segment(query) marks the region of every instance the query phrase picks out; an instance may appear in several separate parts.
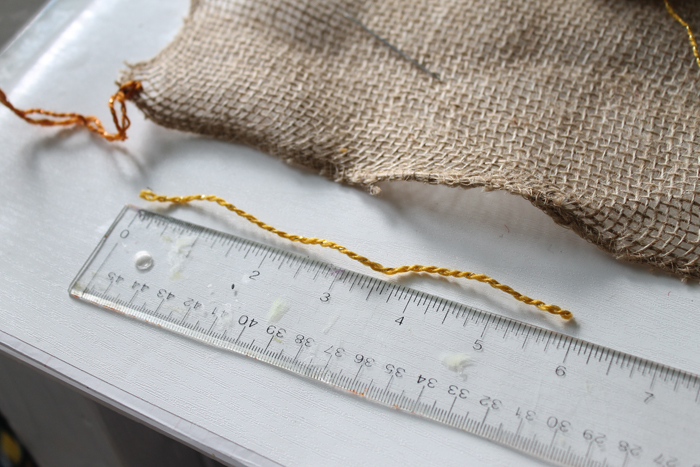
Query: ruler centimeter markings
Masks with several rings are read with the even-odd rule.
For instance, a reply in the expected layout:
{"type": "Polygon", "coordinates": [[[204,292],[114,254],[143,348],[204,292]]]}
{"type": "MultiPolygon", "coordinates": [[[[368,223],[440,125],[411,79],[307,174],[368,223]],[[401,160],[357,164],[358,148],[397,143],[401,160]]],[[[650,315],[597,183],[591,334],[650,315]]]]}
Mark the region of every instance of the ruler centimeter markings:
{"type": "Polygon", "coordinates": [[[203,342],[248,356],[391,407],[408,412],[481,436],[560,466],[631,467],[635,466],[700,467],[700,377],[695,375],[585,341],[480,310],[387,281],[374,278],[292,253],[127,205],[70,286],[70,295],[203,342]]]}

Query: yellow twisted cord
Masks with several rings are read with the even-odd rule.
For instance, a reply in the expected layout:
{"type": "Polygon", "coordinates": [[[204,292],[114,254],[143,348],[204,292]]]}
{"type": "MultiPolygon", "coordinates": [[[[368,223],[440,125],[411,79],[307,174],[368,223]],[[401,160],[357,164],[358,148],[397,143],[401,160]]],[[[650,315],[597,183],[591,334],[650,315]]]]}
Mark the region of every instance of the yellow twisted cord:
{"type": "Polygon", "coordinates": [[[688,23],[685,22],[672,8],[668,0],[664,0],[665,5],[668,12],[672,17],[686,29],[692,49],[698,65],[700,68],[700,54],[698,51],[698,46],[696,40],[692,31],[688,23]]]}
{"type": "Polygon", "coordinates": [[[389,268],[360,255],[332,241],[316,238],[310,238],[291,234],[277,229],[259,220],[254,216],[240,209],[223,199],[214,195],[203,195],[199,194],[181,197],[175,196],[170,197],[156,194],[150,190],[142,190],[138,196],[148,201],[169,202],[177,204],[184,204],[198,200],[214,202],[222,206],[261,228],[288,240],[310,245],[318,245],[336,250],[354,260],[378,272],[388,275],[392,275],[413,272],[421,272],[449,277],[464,278],[481,282],[488,284],[492,287],[511,295],[517,300],[540,309],[559,316],[567,320],[573,317],[572,313],[557,306],[548,304],[521,294],[510,287],[495,280],[487,275],[432,266],[413,265],[389,268]]]}

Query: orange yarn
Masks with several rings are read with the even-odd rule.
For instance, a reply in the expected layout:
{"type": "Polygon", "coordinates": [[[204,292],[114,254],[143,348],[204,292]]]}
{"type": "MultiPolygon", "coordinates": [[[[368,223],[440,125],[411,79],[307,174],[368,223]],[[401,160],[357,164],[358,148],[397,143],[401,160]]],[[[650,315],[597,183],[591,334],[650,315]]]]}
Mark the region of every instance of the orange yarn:
{"type": "Polygon", "coordinates": [[[665,5],[668,12],[677,22],[683,26],[686,30],[690,44],[698,66],[700,67],[700,54],[698,50],[698,46],[694,35],[688,23],[683,20],[673,9],[670,4],[668,0],[664,0],[665,5]]]}
{"type": "Polygon", "coordinates": [[[252,215],[240,209],[223,199],[214,195],[166,196],[156,194],[150,190],[142,190],[139,196],[148,201],[169,202],[177,204],[184,204],[198,200],[214,202],[242,217],[259,227],[292,242],[299,242],[305,244],[315,245],[336,250],[354,260],[375,271],[388,275],[392,275],[413,272],[420,272],[450,277],[462,278],[479,281],[510,295],[517,300],[552,314],[558,315],[565,320],[571,319],[573,315],[570,311],[563,309],[558,306],[542,302],[519,293],[509,286],[500,283],[487,275],[470,272],[432,266],[415,265],[390,268],[368,259],[332,241],[318,238],[311,238],[287,233],[262,222],[252,215]]]}
{"type": "Polygon", "coordinates": [[[106,131],[101,121],[96,116],[84,116],[77,113],[68,113],[48,111],[40,108],[32,108],[25,110],[18,109],[9,102],[5,93],[0,88],[0,102],[25,121],[31,124],[46,126],[83,126],[109,141],[122,141],[127,139],[126,132],[131,125],[126,110],[126,101],[142,90],[142,84],[138,81],[130,81],[123,84],[115,94],[110,97],[108,105],[117,131],[111,134],[106,131]],[[51,118],[36,118],[32,115],[42,115],[51,118]],[[119,113],[115,107],[115,102],[120,104],[119,113]]]}

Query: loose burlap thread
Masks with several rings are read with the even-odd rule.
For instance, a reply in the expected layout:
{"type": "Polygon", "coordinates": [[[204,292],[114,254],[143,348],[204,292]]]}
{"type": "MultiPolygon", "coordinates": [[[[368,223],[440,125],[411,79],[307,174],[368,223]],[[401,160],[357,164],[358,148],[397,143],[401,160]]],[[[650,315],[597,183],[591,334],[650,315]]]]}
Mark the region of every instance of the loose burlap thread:
{"type": "MultiPolygon", "coordinates": [[[[505,190],[528,199],[552,218],[622,260],[648,264],[685,277],[700,279],[700,201],[698,197],[700,170],[700,74],[682,27],[667,14],[662,0],[420,0],[409,2],[390,0],[347,1],[281,0],[193,0],[189,16],[174,41],[152,60],[130,66],[120,81],[139,80],[144,89],[132,98],[149,118],[164,126],[250,145],[291,163],[308,167],[334,180],[375,190],[379,181],[410,180],[455,186],[505,190]],[[346,16],[351,16],[439,76],[438,80],[395,53],[346,16]]],[[[673,0],[674,9],[695,31],[700,30],[700,4],[692,0],[673,0]]]]}

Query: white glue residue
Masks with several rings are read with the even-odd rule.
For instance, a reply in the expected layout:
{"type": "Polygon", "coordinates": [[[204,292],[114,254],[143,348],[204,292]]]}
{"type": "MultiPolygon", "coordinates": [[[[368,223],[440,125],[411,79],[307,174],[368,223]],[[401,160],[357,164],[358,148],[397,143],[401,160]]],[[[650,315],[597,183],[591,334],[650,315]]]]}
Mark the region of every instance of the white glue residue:
{"type": "Polygon", "coordinates": [[[135,254],[134,258],[134,262],[137,269],[142,271],[146,271],[150,269],[153,265],[153,259],[151,255],[146,251],[140,251],[135,254]]]}
{"type": "Polygon", "coordinates": [[[277,298],[273,303],[268,313],[268,317],[267,318],[268,322],[276,322],[280,321],[285,314],[289,311],[289,306],[287,302],[282,298],[277,298]]]}
{"type": "Polygon", "coordinates": [[[228,329],[231,327],[233,320],[233,316],[232,307],[230,303],[226,303],[218,313],[217,324],[217,328],[222,329],[228,329]]]}
{"type": "Polygon", "coordinates": [[[189,254],[197,238],[196,236],[185,236],[183,237],[179,237],[174,243],[168,255],[168,259],[171,266],[170,273],[170,279],[178,279],[182,277],[181,273],[182,271],[184,260],[189,254]]]}
{"type": "Polygon", "coordinates": [[[334,315],[336,316],[332,317],[327,325],[322,331],[325,334],[327,334],[333,326],[338,320],[339,319],[339,315],[334,315]]]}
{"type": "Polygon", "coordinates": [[[466,377],[465,373],[466,369],[472,362],[471,358],[468,354],[464,353],[443,353],[440,359],[442,364],[449,370],[459,374],[464,377],[466,377]]]}

